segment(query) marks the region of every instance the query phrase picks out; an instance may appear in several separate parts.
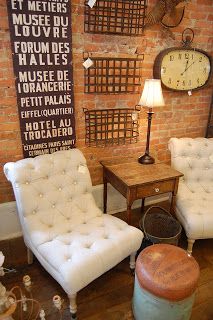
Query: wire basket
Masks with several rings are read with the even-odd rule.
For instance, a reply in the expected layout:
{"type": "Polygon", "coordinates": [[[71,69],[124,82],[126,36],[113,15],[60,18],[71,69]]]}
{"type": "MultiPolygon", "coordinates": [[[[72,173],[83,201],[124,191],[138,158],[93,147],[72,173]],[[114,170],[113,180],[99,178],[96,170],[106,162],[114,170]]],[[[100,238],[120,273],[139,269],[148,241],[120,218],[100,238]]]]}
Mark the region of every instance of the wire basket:
{"type": "Polygon", "coordinates": [[[143,232],[147,240],[151,241],[153,244],[160,243],[165,243],[174,245],[178,245],[178,241],[181,234],[182,228],[179,222],[174,218],[173,218],[171,214],[163,208],[159,206],[151,206],[145,213],[143,217],[139,222],[139,225],[143,232]],[[162,212],[152,212],[152,210],[157,208],[162,212]]]}
{"type": "Polygon", "coordinates": [[[147,0],[97,0],[95,4],[92,8],[88,6],[88,0],[85,0],[85,9],[84,13],[85,17],[84,22],[84,28],[85,32],[94,33],[116,34],[130,36],[139,36],[143,34],[143,30],[145,21],[145,17],[147,5],[146,4],[147,0]]]}
{"type": "Polygon", "coordinates": [[[138,130],[139,126],[139,111],[135,109],[127,108],[105,109],[94,110],[89,110],[84,107],[85,119],[86,133],[85,137],[85,141],[88,146],[106,146],[110,145],[119,144],[136,143],[138,138],[139,132],[138,130]]]}

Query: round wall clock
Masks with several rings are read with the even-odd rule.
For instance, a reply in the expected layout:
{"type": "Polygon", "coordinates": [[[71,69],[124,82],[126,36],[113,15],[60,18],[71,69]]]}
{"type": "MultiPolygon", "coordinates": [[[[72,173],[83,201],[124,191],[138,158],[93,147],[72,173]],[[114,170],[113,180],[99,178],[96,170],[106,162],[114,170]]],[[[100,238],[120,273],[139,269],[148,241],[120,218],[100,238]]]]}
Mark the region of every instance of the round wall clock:
{"type": "Polygon", "coordinates": [[[161,79],[162,85],[168,89],[180,91],[188,91],[200,89],[204,87],[209,82],[212,69],[211,57],[204,51],[199,49],[191,48],[190,45],[194,37],[193,30],[188,28],[183,31],[182,37],[184,45],[181,47],[168,48],[160,52],[156,58],[154,64],[153,72],[154,78],[161,79]],[[191,31],[191,36],[187,36],[184,38],[186,31],[191,31]]]}

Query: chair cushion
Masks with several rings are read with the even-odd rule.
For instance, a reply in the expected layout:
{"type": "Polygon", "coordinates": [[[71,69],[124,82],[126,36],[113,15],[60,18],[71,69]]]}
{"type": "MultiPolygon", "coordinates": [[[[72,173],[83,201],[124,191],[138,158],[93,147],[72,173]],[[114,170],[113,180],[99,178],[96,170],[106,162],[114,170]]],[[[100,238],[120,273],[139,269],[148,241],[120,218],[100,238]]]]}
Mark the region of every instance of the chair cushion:
{"type": "Polygon", "coordinates": [[[36,250],[48,263],[48,272],[53,271],[59,273],[63,280],[63,286],[65,290],[69,294],[77,292],[98,277],[110,269],[140,247],[142,239],[142,235],[141,231],[128,225],[123,221],[107,214],[102,214],[101,216],[91,219],[84,224],[80,224],[70,231],[65,230],[50,240],[39,245],[36,250]]]}
{"type": "Polygon", "coordinates": [[[183,173],[184,173],[184,177],[180,179],[178,190],[176,206],[177,204],[177,216],[184,227],[188,238],[194,239],[205,238],[209,238],[213,236],[213,216],[212,212],[213,204],[213,139],[199,138],[191,139],[193,138],[172,138],[169,142],[169,148],[171,152],[171,160],[172,166],[183,173]]]}

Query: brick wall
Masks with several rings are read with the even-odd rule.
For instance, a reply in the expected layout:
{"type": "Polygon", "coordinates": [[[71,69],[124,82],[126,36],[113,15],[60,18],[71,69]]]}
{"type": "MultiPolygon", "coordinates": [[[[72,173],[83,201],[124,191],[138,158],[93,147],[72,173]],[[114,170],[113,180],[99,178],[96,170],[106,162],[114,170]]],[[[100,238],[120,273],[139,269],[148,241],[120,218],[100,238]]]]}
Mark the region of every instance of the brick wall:
{"type": "MultiPolygon", "coordinates": [[[[145,78],[152,78],[152,72],[153,62],[157,54],[162,50],[169,47],[180,46],[182,33],[185,28],[193,28],[195,35],[193,46],[205,50],[212,55],[213,51],[213,0],[191,0],[187,5],[184,17],[180,25],[172,30],[175,38],[170,37],[168,33],[159,26],[154,26],[145,32],[144,36],[138,37],[133,37],[109,35],[99,35],[84,33],[84,0],[72,0],[72,27],[73,49],[74,83],[77,147],[82,150],[87,159],[94,185],[102,182],[102,173],[99,159],[121,157],[132,155],[136,157],[144,151],[146,136],[146,113],[142,111],[140,122],[140,139],[138,143],[101,148],[89,147],[85,146],[85,126],[83,108],[94,109],[128,107],[134,107],[139,100],[139,94],[100,95],[84,94],[83,52],[90,52],[110,54],[114,56],[122,54],[131,54],[137,48],[137,53],[144,53],[142,77],[142,88],[145,78]]],[[[153,118],[151,140],[151,148],[161,161],[169,162],[169,154],[167,146],[170,137],[191,137],[204,136],[212,93],[212,81],[208,87],[195,92],[190,96],[181,92],[163,91],[166,105],[162,108],[157,108],[153,118]]],[[[9,161],[15,161],[22,158],[22,153],[18,115],[17,111],[13,69],[12,64],[6,4],[6,0],[0,0],[0,141],[0,161],[1,165],[0,178],[0,202],[6,202],[14,199],[10,185],[6,180],[2,171],[2,166],[9,161]]],[[[155,4],[157,0],[148,0],[148,10],[155,4]]]]}

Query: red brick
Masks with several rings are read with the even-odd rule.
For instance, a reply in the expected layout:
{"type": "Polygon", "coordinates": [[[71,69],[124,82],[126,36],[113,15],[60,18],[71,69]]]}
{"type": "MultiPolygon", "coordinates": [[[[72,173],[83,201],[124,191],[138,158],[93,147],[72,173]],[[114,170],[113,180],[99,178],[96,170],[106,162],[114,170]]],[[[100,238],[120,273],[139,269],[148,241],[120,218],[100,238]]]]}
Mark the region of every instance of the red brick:
{"type": "MultiPolygon", "coordinates": [[[[192,46],[203,49],[212,54],[212,27],[213,13],[212,0],[200,0],[188,2],[183,21],[180,25],[172,30],[176,40],[171,39],[163,30],[160,25],[156,25],[146,30],[142,37],[134,37],[84,33],[84,0],[72,0],[72,25],[74,80],[74,90],[75,98],[77,147],[81,149],[87,158],[92,178],[93,184],[102,183],[102,170],[98,160],[105,159],[124,157],[129,153],[137,158],[144,150],[146,141],[147,119],[146,110],[142,109],[140,113],[140,130],[139,142],[135,144],[117,145],[99,148],[85,146],[85,125],[83,107],[93,109],[127,107],[132,108],[138,103],[141,92],[135,94],[106,94],[84,94],[84,70],[82,66],[83,58],[83,53],[89,52],[97,56],[99,55],[106,57],[110,56],[114,57],[129,56],[132,49],[137,48],[137,52],[144,54],[144,60],[142,64],[142,75],[140,92],[143,89],[145,79],[152,77],[153,61],[160,51],[168,47],[181,46],[182,31],[188,27],[194,28],[195,36],[192,46]]],[[[196,92],[190,97],[186,93],[163,90],[166,105],[161,108],[155,108],[155,113],[153,117],[151,132],[151,148],[161,161],[169,162],[168,141],[171,136],[183,137],[188,136],[194,137],[204,135],[207,120],[213,85],[212,80],[210,86],[196,92]]],[[[0,38],[0,106],[1,148],[4,148],[4,154],[0,154],[0,162],[15,161],[23,157],[18,116],[10,45],[5,1],[0,0],[1,5],[0,22],[1,27],[0,38]]],[[[1,173],[0,178],[0,202],[10,201],[13,197],[11,187],[1,173]]],[[[156,0],[149,0],[148,12],[156,4],[156,0]]]]}

